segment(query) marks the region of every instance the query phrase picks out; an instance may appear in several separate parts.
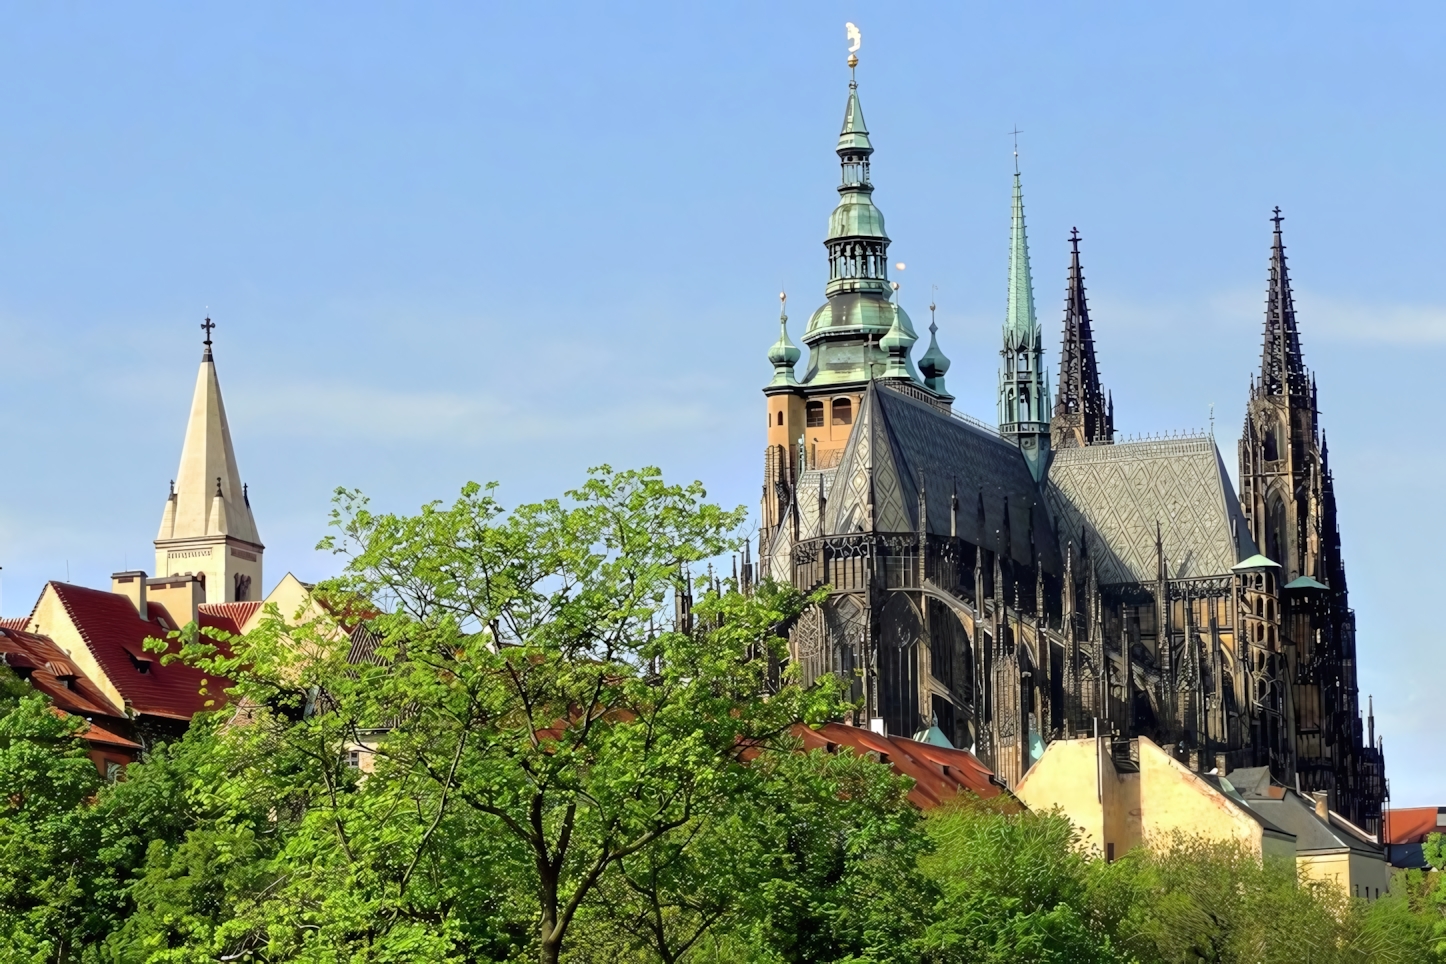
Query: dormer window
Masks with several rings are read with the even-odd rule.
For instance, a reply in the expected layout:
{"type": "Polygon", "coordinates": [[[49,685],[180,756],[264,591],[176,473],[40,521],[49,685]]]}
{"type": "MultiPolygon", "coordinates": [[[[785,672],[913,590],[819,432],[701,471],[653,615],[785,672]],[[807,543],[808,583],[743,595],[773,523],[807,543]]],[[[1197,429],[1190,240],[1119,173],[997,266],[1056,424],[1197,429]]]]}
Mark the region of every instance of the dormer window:
{"type": "Polygon", "coordinates": [[[74,690],[77,673],[68,663],[60,660],[54,660],[46,663],[45,670],[53,676],[68,690],[74,690]]]}

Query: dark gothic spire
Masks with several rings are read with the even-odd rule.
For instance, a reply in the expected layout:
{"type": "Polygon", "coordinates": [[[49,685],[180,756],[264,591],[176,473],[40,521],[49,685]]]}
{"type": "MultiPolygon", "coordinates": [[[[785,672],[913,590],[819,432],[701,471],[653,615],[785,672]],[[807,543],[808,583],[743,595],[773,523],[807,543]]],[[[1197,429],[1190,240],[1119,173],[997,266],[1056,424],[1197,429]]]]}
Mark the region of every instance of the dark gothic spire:
{"type": "Polygon", "coordinates": [[[1261,377],[1258,390],[1261,395],[1288,395],[1308,402],[1309,382],[1303,360],[1282,238],[1280,209],[1276,206],[1272,220],[1274,226],[1262,356],[1261,377]]]}
{"type": "Polygon", "coordinates": [[[1056,431],[1053,440],[1056,446],[1112,442],[1114,432],[1112,407],[1100,386],[1092,332],[1079,254],[1079,235],[1077,229],[1072,229],[1070,241],[1072,249],[1068,280],[1058,388],[1053,412],[1056,431]]]}

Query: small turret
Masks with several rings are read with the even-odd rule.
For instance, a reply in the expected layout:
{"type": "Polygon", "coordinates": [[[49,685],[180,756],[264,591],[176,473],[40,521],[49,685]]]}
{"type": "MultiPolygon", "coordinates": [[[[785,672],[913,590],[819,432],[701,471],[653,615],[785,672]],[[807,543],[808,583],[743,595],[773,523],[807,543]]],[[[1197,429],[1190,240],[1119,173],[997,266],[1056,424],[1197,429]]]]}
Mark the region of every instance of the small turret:
{"type": "Polygon", "coordinates": [[[768,351],[768,358],[775,370],[770,386],[796,386],[795,366],[801,355],[801,351],[791,340],[787,332],[786,293],[780,293],[781,308],[780,315],[780,338],[768,351]]]}
{"type": "Polygon", "coordinates": [[[942,395],[947,394],[944,377],[950,366],[950,361],[939,348],[937,341],[937,327],[934,317],[936,305],[930,302],[931,322],[929,327],[930,341],[928,348],[918,362],[918,368],[928,388],[942,395]]]}
{"type": "MultiPolygon", "coordinates": [[[[909,353],[917,338],[913,333],[904,329],[900,322],[900,311],[895,303],[893,321],[889,330],[879,343],[880,347],[887,353],[888,362],[882,377],[910,379],[908,364],[909,353]]],[[[891,286],[897,296],[899,284],[895,281],[891,286]]]]}

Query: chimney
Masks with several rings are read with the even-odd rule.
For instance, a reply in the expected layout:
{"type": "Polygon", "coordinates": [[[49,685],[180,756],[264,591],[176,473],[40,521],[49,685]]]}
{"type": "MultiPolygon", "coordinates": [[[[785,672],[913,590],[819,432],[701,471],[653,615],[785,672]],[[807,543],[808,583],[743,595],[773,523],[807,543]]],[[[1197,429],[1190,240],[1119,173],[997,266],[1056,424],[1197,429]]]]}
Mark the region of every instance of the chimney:
{"type": "Polygon", "coordinates": [[[176,624],[173,628],[179,628],[197,619],[198,605],[206,600],[205,586],[202,578],[190,573],[146,579],[150,601],[163,607],[176,624]]]}
{"type": "Polygon", "coordinates": [[[131,601],[141,619],[148,620],[147,575],[144,571],[123,571],[112,574],[112,592],[125,596],[131,601]]]}
{"type": "Polygon", "coordinates": [[[1329,822],[1328,793],[1325,791],[1313,791],[1311,795],[1314,799],[1314,803],[1316,815],[1324,821],[1329,822]]]}

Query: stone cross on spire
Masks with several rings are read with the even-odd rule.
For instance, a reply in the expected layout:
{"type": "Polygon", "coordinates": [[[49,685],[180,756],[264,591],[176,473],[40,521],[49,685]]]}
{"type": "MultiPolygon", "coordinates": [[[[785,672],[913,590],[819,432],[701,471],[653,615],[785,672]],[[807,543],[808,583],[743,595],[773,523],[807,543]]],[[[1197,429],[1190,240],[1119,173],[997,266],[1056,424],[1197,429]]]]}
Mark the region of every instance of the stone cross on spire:
{"type": "Polygon", "coordinates": [[[203,342],[204,348],[203,357],[203,361],[212,360],[212,344],[211,333],[217,325],[207,316],[204,321],[200,326],[205,331],[205,336],[203,342]]]}

